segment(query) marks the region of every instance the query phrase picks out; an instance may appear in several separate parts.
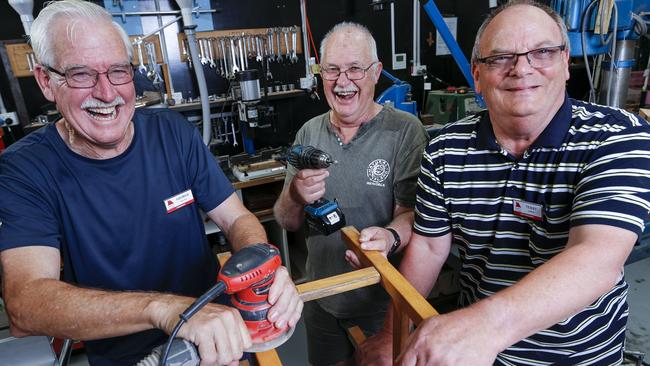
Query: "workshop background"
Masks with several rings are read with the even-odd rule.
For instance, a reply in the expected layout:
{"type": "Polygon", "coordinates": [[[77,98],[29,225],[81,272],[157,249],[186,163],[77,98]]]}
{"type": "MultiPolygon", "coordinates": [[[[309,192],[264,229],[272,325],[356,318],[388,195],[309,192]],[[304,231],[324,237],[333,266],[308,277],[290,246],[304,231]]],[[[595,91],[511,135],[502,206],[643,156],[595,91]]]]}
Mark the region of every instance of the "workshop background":
{"type": "MultiPolygon", "coordinates": [[[[278,176],[278,166],[265,163],[291,143],[298,129],[309,119],[328,110],[319,76],[315,88],[305,79],[308,75],[304,53],[300,0],[193,0],[199,12],[193,17],[198,38],[212,39],[214,65],[201,65],[205,75],[212,122],[210,148],[226,171],[241,169],[230,176],[245,203],[263,222],[273,242],[282,248],[284,263],[290,265],[294,279],[301,280],[305,255],[299,234],[285,232],[273,221],[271,208],[282,187],[282,174],[278,176]],[[264,52],[261,62],[255,59],[256,46],[252,46],[251,57],[246,60],[250,68],[257,68],[261,92],[260,101],[247,102],[245,92],[223,77],[224,67],[220,41],[233,30],[258,35],[263,43],[271,30],[276,53],[278,37],[282,50],[282,62],[264,52]],[[297,26],[297,60],[292,61],[285,46],[292,43],[291,26],[297,26]],[[238,110],[254,107],[260,116],[253,121],[239,115],[238,110]]],[[[435,26],[423,10],[419,10],[419,64],[414,69],[414,6],[419,6],[420,1],[350,0],[305,1],[311,57],[317,60],[321,39],[334,24],[346,20],[367,25],[377,41],[379,57],[385,70],[398,80],[408,83],[412,89],[406,96],[416,103],[419,117],[432,130],[438,125],[461,118],[479,108],[458,65],[450,54],[440,55],[442,43],[435,26]]],[[[95,1],[107,8],[124,27],[133,40],[171,22],[161,33],[142,42],[143,57],[138,56],[138,47],[133,48],[138,67],[136,83],[141,105],[165,106],[181,112],[201,130],[202,113],[194,67],[187,60],[186,44],[182,40],[182,21],[172,22],[180,13],[176,2],[171,0],[113,1],[95,1]]],[[[26,134],[58,118],[55,107],[44,99],[30,71],[29,48],[25,48],[24,30],[18,15],[6,1],[0,1],[0,124],[2,135],[0,151],[26,134]]],[[[628,333],[628,351],[650,353],[650,235],[647,230],[625,269],[630,288],[629,299],[631,310],[628,333]]],[[[504,0],[438,0],[434,3],[448,22],[464,56],[470,56],[477,29],[490,10],[504,0]]],[[[642,36],[633,46],[633,65],[624,107],[647,118],[642,109],[647,103],[643,83],[643,71],[648,63],[648,39],[642,36]]],[[[285,365],[306,365],[305,330],[299,327],[291,341],[281,347],[279,351],[285,365]]],[[[586,100],[589,90],[586,67],[579,56],[572,59],[568,89],[571,97],[586,100]]],[[[455,300],[454,269],[451,264],[430,298],[442,310],[455,300]]],[[[227,250],[227,244],[216,228],[206,223],[206,230],[217,251],[227,250]]],[[[377,95],[390,88],[395,82],[383,76],[376,89],[377,95]]],[[[6,317],[0,307],[0,339],[8,337],[6,317]]],[[[73,364],[85,365],[82,351],[76,351],[73,364]]],[[[44,1],[36,0],[33,7],[34,16],[42,9],[44,1]]],[[[208,55],[208,43],[201,45],[201,55],[208,55]]],[[[649,355],[644,364],[650,364],[649,355]]]]}

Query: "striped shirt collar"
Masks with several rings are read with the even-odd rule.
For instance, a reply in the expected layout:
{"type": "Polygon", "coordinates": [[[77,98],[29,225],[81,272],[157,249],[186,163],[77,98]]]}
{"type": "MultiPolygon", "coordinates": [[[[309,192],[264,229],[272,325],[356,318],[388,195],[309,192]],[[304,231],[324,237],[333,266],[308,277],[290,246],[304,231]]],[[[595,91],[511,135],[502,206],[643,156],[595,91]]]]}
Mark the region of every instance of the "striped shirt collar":
{"type": "MultiPolygon", "coordinates": [[[[559,147],[563,142],[567,133],[572,116],[572,105],[566,93],[564,101],[560,108],[542,133],[528,149],[532,149],[542,147],[559,147]]],[[[477,137],[478,147],[482,149],[501,150],[501,148],[498,144],[492,127],[488,112],[484,111],[479,122],[477,137]]]]}

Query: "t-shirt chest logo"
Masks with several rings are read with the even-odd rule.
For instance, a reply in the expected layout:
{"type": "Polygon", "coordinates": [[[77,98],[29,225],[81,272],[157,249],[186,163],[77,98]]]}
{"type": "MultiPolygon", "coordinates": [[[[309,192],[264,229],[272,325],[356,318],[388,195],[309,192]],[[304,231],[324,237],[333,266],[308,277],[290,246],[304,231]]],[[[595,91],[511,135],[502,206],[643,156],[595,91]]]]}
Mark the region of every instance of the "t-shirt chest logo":
{"type": "Polygon", "coordinates": [[[383,183],[386,179],[390,173],[390,164],[386,160],[382,159],[376,159],[369,164],[367,170],[367,176],[370,180],[365,184],[383,187],[385,186],[383,183]]]}

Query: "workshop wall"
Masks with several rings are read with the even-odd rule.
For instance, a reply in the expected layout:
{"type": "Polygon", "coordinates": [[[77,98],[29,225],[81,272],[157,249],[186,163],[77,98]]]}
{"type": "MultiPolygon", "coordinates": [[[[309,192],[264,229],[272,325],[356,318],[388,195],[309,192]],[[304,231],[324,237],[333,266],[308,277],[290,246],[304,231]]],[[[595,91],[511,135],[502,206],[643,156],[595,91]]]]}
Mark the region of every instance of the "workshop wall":
{"type": "MultiPolygon", "coordinates": [[[[422,106],[423,77],[411,77],[409,69],[412,58],[412,12],[413,2],[409,0],[395,0],[396,53],[407,53],[407,70],[391,70],[390,12],[388,3],[382,11],[373,10],[370,0],[341,0],[319,1],[307,1],[307,11],[317,48],[325,33],[336,23],[346,20],[362,23],[369,28],[377,40],[379,57],[388,71],[398,78],[410,82],[413,87],[413,98],[422,106]]],[[[210,6],[218,11],[212,15],[214,30],[272,27],[296,25],[301,24],[299,0],[210,0],[210,6]]],[[[256,143],[275,145],[285,144],[291,141],[297,130],[308,118],[327,110],[326,100],[319,85],[320,100],[314,100],[305,95],[287,100],[273,101],[277,114],[271,134],[265,133],[256,138],[256,143]]],[[[421,15],[421,62],[426,65],[433,89],[440,89],[448,86],[462,86],[467,84],[452,57],[435,55],[436,30],[423,9],[421,15]]],[[[457,40],[466,57],[470,55],[476,31],[489,10],[489,0],[436,0],[436,4],[444,16],[458,17],[457,40]]],[[[197,97],[198,93],[193,74],[186,64],[180,61],[177,41],[175,35],[180,29],[174,24],[166,33],[172,79],[176,91],[182,91],[185,98],[197,97]]],[[[0,21],[3,25],[0,40],[20,39],[23,33],[22,26],[17,15],[6,1],[0,1],[0,21]]],[[[21,78],[20,83],[30,116],[40,114],[46,102],[42,96],[33,78],[21,78]]],[[[298,79],[304,75],[304,65],[303,56],[299,54],[300,60],[297,64],[272,64],[271,69],[274,79],[298,84],[298,79]]],[[[228,88],[226,82],[214,73],[206,72],[208,79],[208,90],[210,94],[224,94],[228,88]]],[[[0,85],[7,108],[13,107],[4,71],[0,69],[0,85]]],[[[142,33],[158,27],[156,17],[142,17],[142,33]]],[[[178,9],[173,1],[160,0],[162,9],[178,9]]],[[[390,82],[382,77],[377,88],[378,93],[390,86],[390,82]]],[[[35,0],[34,15],[38,14],[45,1],[35,0]]],[[[150,10],[152,1],[131,2],[150,10]]],[[[163,21],[171,20],[173,16],[164,16],[163,21]]],[[[94,2],[104,4],[103,0],[94,2]]]]}

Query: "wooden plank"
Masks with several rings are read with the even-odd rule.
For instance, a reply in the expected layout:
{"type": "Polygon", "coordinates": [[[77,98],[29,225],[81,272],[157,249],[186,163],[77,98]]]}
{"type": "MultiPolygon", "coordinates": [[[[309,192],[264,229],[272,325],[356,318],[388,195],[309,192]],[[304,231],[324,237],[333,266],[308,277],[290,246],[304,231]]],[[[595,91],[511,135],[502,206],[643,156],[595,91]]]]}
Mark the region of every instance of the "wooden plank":
{"type": "MultiPolygon", "coordinates": [[[[309,282],[296,286],[301,299],[305,302],[314,300],[348,291],[378,283],[380,282],[380,277],[378,272],[372,267],[368,267],[362,269],[314,281],[309,282]]],[[[218,253],[217,256],[218,261],[223,266],[226,260],[231,256],[230,252],[218,253]]]]}
{"type": "Polygon", "coordinates": [[[255,354],[259,366],[281,366],[282,364],[280,359],[275,349],[256,353],[255,354]]]}
{"type": "Polygon", "coordinates": [[[401,352],[405,345],[406,340],[409,334],[409,330],[410,320],[405,312],[402,312],[394,301],[391,306],[391,310],[393,313],[393,359],[394,361],[401,352]]]}
{"type": "Polygon", "coordinates": [[[348,335],[349,335],[354,346],[356,348],[366,340],[366,336],[365,335],[359,326],[354,326],[352,327],[347,329],[348,335]]]}
{"type": "Polygon", "coordinates": [[[314,300],[330,296],[379,283],[380,279],[379,273],[372,267],[362,269],[326,278],[301,284],[296,286],[301,299],[305,302],[314,300]]]}
{"type": "Polygon", "coordinates": [[[373,266],[380,273],[382,285],[390,295],[394,302],[396,301],[399,309],[405,312],[409,318],[413,320],[416,325],[420,324],[423,320],[439,314],[437,312],[401,274],[378,251],[365,251],[361,249],[359,242],[359,233],[353,226],[348,226],[341,229],[341,236],[350,250],[354,251],[362,264],[366,266],[373,266]]]}
{"type": "Polygon", "coordinates": [[[16,77],[28,77],[33,75],[30,64],[29,56],[33,54],[32,49],[27,43],[17,43],[15,44],[6,44],[6,47],[9,59],[13,72],[16,77]]]}
{"type": "Polygon", "coordinates": [[[231,254],[230,252],[223,252],[217,254],[217,259],[221,267],[223,267],[226,261],[230,258],[231,254]]]}
{"type": "Polygon", "coordinates": [[[164,63],[161,66],[163,81],[164,79],[165,88],[167,97],[167,101],[173,99],[170,80],[171,80],[171,75],[169,69],[168,64],[164,63]]]}

